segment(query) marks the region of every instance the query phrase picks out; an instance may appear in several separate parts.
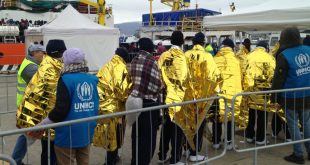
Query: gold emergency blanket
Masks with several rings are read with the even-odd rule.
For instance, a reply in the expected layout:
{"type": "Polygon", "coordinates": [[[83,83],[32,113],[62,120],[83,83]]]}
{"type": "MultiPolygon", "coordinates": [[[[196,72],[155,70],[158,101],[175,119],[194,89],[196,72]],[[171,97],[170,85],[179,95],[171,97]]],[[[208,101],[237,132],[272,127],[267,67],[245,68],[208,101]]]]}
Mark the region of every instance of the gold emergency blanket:
{"type": "Polygon", "coordinates": [[[16,119],[17,121],[16,126],[19,128],[26,128],[35,126],[48,116],[48,113],[54,108],[56,101],[56,94],[57,84],[60,77],[60,73],[63,67],[63,64],[61,60],[53,58],[47,55],[45,55],[37,71],[34,75],[28,85],[25,91],[22,103],[20,105],[17,110],[16,119]]]}
{"type": "MultiPolygon", "coordinates": [[[[232,48],[228,47],[225,47],[220,49],[220,50],[214,58],[214,60],[218,67],[222,75],[222,81],[220,84],[220,91],[219,95],[224,96],[227,100],[228,108],[231,109],[232,105],[231,106],[233,96],[238,93],[242,92],[241,75],[240,61],[236,58],[232,48]]],[[[244,122],[240,122],[240,120],[243,121],[245,116],[240,116],[240,106],[242,98],[243,97],[237,97],[235,101],[234,108],[234,114],[235,120],[238,124],[244,122]]],[[[225,104],[223,99],[219,99],[220,106],[219,104],[220,109],[219,114],[220,114],[220,118],[219,118],[221,122],[224,122],[225,112],[225,104]]],[[[231,119],[231,112],[229,112],[228,115],[228,119],[231,119]]]]}
{"type": "Polygon", "coordinates": [[[247,48],[243,45],[241,45],[241,47],[239,51],[237,52],[236,56],[240,61],[241,70],[244,71],[246,66],[245,65],[245,61],[247,57],[248,54],[250,53],[247,48]]]}
{"type": "MultiPolygon", "coordinates": [[[[199,45],[195,45],[192,50],[187,51],[185,54],[187,60],[188,68],[188,74],[189,86],[186,91],[185,97],[185,101],[205,98],[209,98],[216,95],[216,87],[218,84],[217,82],[220,78],[220,72],[217,67],[213,59],[212,55],[204,51],[203,47],[199,45]]],[[[191,148],[195,149],[194,141],[194,137],[196,133],[200,127],[202,123],[206,118],[207,113],[214,100],[206,102],[201,102],[194,104],[190,104],[182,106],[183,116],[178,120],[176,120],[183,130],[191,147],[191,148]]]]}
{"type": "Polygon", "coordinates": [[[273,48],[270,53],[272,54],[270,55],[273,55],[275,57],[278,50],[279,50],[280,46],[279,42],[277,42],[273,48]]]}
{"type": "MultiPolygon", "coordinates": [[[[165,84],[166,88],[166,95],[165,104],[169,104],[183,102],[185,99],[185,93],[189,85],[188,82],[188,68],[186,58],[182,50],[177,48],[173,47],[162,54],[158,62],[162,74],[162,78],[165,84]]],[[[188,129],[196,126],[195,122],[193,123],[187,121],[188,117],[184,111],[181,106],[177,106],[173,107],[169,107],[169,114],[171,121],[178,125],[183,131],[188,139],[193,139],[194,135],[196,131],[194,130],[188,130],[188,129]]],[[[187,140],[192,147],[193,143],[192,140],[187,140]]]]}
{"type": "MultiPolygon", "coordinates": [[[[99,110],[99,115],[103,115],[118,112],[125,111],[125,103],[131,91],[131,82],[130,77],[127,70],[125,61],[118,55],[114,55],[111,61],[102,67],[97,74],[99,80],[98,87],[97,87],[100,99],[99,110]]],[[[114,117],[116,118],[107,119],[107,121],[98,121],[96,126],[94,135],[93,140],[93,145],[98,147],[102,147],[108,151],[114,151],[122,146],[123,142],[126,125],[124,117],[114,117]]]]}
{"type": "MultiPolygon", "coordinates": [[[[247,92],[263,91],[270,90],[271,88],[273,76],[275,68],[275,61],[274,57],[269,54],[265,51],[265,48],[259,47],[252,52],[248,55],[246,62],[246,69],[243,84],[244,90],[247,92]]],[[[275,110],[274,106],[270,104],[270,94],[265,94],[267,95],[250,95],[245,97],[244,101],[245,101],[244,105],[247,105],[249,108],[257,110],[267,110],[267,112],[275,112],[275,110]]]]}

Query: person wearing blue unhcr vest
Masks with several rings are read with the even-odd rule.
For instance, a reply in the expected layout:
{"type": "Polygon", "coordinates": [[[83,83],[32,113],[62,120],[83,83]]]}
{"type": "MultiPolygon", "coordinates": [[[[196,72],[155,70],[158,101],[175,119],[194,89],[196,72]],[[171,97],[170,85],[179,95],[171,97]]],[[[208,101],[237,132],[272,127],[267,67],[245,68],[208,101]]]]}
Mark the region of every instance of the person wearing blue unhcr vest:
{"type": "MultiPolygon", "coordinates": [[[[98,114],[99,98],[97,88],[98,80],[96,76],[88,74],[88,68],[85,59],[85,55],[80,48],[70,48],[64,52],[63,57],[64,63],[64,67],[62,75],[58,81],[55,107],[41,123],[41,125],[51,124],[52,123],[72,120],[95,116],[98,114]]],[[[77,124],[55,128],[56,133],[55,142],[55,151],[58,165],[62,165],[75,164],[75,158],[76,160],[76,164],[81,165],[85,165],[89,164],[89,156],[90,144],[93,137],[96,121],[89,122],[77,124]]]]}
{"type": "MultiPolygon", "coordinates": [[[[284,29],[281,33],[280,40],[280,49],[282,52],[277,53],[276,68],[274,74],[272,89],[286,89],[295,88],[310,87],[310,47],[306,46],[300,44],[300,31],[296,28],[293,27],[284,29]]],[[[286,118],[289,130],[293,141],[297,141],[302,139],[301,135],[300,131],[298,127],[298,122],[300,122],[303,128],[304,134],[303,140],[310,138],[310,90],[306,90],[302,91],[280,93],[273,96],[271,101],[277,103],[285,110],[286,118]]],[[[305,164],[304,155],[304,150],[301,143],[297,143],[293,145],[294,152],[290,155],[283,158],[287,161],[298,164],[305,164]]],[[[305,142],[306,150],[308,154],[308,160],[310,160],[310,141],[305,142]]]]}

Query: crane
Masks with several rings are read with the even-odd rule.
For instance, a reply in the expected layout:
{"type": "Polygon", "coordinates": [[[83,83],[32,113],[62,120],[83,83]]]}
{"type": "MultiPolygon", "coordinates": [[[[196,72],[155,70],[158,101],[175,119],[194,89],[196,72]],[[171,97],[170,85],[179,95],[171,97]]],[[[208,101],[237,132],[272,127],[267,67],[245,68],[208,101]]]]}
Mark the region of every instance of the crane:
{"type": "Polygon", "coordinates": [[[161,4],[162,3],[168,6],[172,7],[172,11],[177,11],[183,8],[184,7],[190,7],[190,0],[161,0],[161,4]]]}
{"type": "MultiPolygon", "coordinates": [[[[166,5],[171,7],[172,8],[171,11],[176,11],[180,10],[184,7],[190,7],[190,0],[161,0],[161,4],[162,3],[166,5]]],[[[152,13],[152,4],[153,0],[149,0],[150,4],[150,12],[149,25],[152,26],[153,24],[153,18],[154,20],[152,13]]]]}
{"type": "Polygon", "coordinates": [[[105,0],[97,0],[97,2],[93,2],[88,0],[80,0],[80,2],[87,4],[96,8],[97,8],[98,20],[98,22],[99,24],[104,26],[105,24],[105,16],[106,12],[105,7],[105,0]]]}

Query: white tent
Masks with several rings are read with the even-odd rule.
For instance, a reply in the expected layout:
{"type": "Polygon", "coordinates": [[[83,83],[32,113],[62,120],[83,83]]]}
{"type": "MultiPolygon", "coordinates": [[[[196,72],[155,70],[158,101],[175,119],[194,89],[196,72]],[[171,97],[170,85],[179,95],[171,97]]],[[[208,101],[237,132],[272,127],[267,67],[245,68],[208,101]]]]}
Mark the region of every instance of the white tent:
{"type": "Polygon", "coordinates": [[[237,11],[233,13],[220,15],[216,16],[206,16],[203,21],[203,25],[206,29],[213,30],[227,30],[250,31],[278,31],[283,29],[289,26],[295,26],[302,30],[306,29],[310,29],[310,0],[269,0],[269,1],[248,9],[237,11]]]}
{"type": "Polygon", "coordinates": [[[109,61],[112,57],[116,48],[118,47],[120,34],[119,29],[106,27],[93,22],[81,14],[77,11],[69,4],[68,7],[64,10],[61,13],[57,18],[48,24],[41,27],[34,29],[30,29],[26,34],[26,38],[28,33],[30,39],[31,35],[38,36],[37,32],[42,34],[44,43],[46,43],[52,39],[63,39],[68,49],[73,47],[80,48],[85,52],[88,63],[89,68],[93,71],[98,70],[101,66],[109,61]]]}

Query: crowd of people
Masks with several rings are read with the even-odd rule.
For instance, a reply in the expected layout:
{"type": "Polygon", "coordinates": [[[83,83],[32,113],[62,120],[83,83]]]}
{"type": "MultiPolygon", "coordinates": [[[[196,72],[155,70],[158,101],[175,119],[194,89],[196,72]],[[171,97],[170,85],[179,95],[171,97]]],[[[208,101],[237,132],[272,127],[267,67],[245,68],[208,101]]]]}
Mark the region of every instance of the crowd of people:
{"type": "Polygon", "coordinates": [[[20,21],[11,19],[3,18],[0,21],[0,26],[18,26],[19,30],[19,36],[17,38],[17,42],[21,42],[23,43],[25,42],[24,31],[25,30],[29,28],[27,27],[36,27],[41,26],[47,23],[47,21],[41,20],[31,21],[33,20],[21,19],[20,21]]]}
{"type": "MultiPolygon", "coordinates": [[[[297,28],[287,28],[282,31],[278,49],[270,53],[268,44],[264,41],[259,42],[253,51],[249,39],[245,39],[240,50],[235,52],[235,44],[231,39],[227,38],[222,42],[222,46],[214,56],[210,53],[212,50],[209,45],[205,45],[205,35],[200,32],[195,35],[192,49],[185,52],[181,49],[185,39],[181,31],[174,31],[171,36],[172,47],[167,50],[162,47],[157,48],[162,54],[156,59],[152,54],[155,50],[152,39],[142,38],[138,41],[137,54],[133,59],[125,48],[118,48],[111,60],[100,69],[96,76],[88,74],[88,69],[83,50],[76,48],[67,48],[63,40],[50,40],[45,47],[36,43],[29,47],[27,56],[22,63],[18,72],[17,111],[17,127],[24,128],[89,117],[156,106],[162,104],[170,104],[216,96],[222,96],[230,100],[236,93],[263,91],[273,89],[284,89],[306,87],[310,87],[310,80],[309,63],[310,46],[305,45],[310,41],[310,36],[305,38],[304,45],[300,41],[300,34],[297,28]]],[[[115,165],[118,159],[118,150],[123,144],[126,125],[131,127],[131,141],[132,147],[131,164],[149,165],[155,153],[157,132],[161,125],[158,159],[160,163],[168,162],[173,165],[183,165],[182,159],[182,151],[188,151],[188,161],[195,162],[206,160],[205,156],[199,154],[203,144],[203,131],[208,119],[212,121],[212,140],[214,149],[219,149],[223,142],[222,131],[226,106],[224,100],[215,100],[186,105],[169,107],[160,111],[155,110],[95,121],[56,128],[54,130],[54,140],[50,142],[51,148],[51,164],[65,165],[70,164],[89,164],[89,152],[91,143],[96,147],[101,147],[107,151],[105,165],[115,165]]],[[[234,103],[234,114],[228,113],[230,119],[234,115],[236,125],[245,128],[247,142],[259,145],[265,145],[269,143],[266,137],[267,112],[274,112],[273,108],[282,108],[285,112],[289,138],[293,141],[301,139],[298,123],[298,117],[302,126],[304,139],[310,138],[310,91],[304,91],[297,94],[291,92],[269,95],[257,95],[249,97],[238,97],[234,103]],[[266,108],[266,104],[271,105],[266,108]]],[[[41,139],[42,148],[41,159],[41,164],[47,164],[47,149],[48,143],[45,130],[29,132],[20,136],[14,149],[13,156],[18,165],[23,164],[23,159],[27,151],[27,146],[36,139],[41,139]]],[[[301,164],[305,163],[303,148],[300,143],[295,143],[293,154],[285,157],[286,161],[301,164]]],[[[229,119],[227,130],[227,150],[233,149],[232,142],[233,124],[229,119]]],[[[283,122],[273,124],[273,132],[276,137],[283,122]]],[[[310,142],[305,142],[308,155],[310,161],[310,142]]],[[[228,108],[232,109],[232,103],[228,102],[228,108]]]]}

